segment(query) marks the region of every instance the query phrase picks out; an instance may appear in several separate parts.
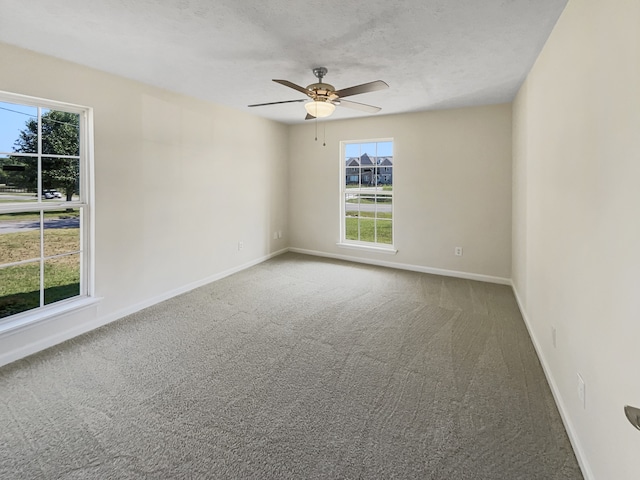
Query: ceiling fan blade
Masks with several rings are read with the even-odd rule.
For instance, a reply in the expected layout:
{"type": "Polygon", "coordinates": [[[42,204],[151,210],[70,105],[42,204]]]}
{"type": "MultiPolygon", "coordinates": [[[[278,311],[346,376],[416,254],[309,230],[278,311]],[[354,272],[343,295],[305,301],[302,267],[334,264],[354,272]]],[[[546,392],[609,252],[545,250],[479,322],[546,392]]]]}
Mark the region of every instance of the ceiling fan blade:
{"type": "Polygon", "coordinates": [[[287,86],[304,94],[308,96],[311,96],[311,92],[305,88],[286,80],[273,79],[273,81],[282,85],[287,86]]]}
{"type": "Polygon", "coordinates": [[[309,120],[317,118],[313,116],[310,114],[308,112],[305,118],[305,120],[309,120]]]}
{"type": "Polygon", "coordinates": [[[289,103],[294,103],[308,101],[305,99],[299,99],[297,100],[281,101],[265,103],[248,105],[248,107],[254,107],[271,105],[289,103]]]}
{"type": "Polygon", "coordinates": [[[381,110],[381,107],[373,106],[356,102],[340,99],[334,102],[342,106],[370,113],[376,113],[381,110]]]}
{"type": "Polygon", "coordinates": [[[339,90],[334,93],[341,98],[380,90],[388,88],[388,84],[380,80],[371,82],[339,90]]]}

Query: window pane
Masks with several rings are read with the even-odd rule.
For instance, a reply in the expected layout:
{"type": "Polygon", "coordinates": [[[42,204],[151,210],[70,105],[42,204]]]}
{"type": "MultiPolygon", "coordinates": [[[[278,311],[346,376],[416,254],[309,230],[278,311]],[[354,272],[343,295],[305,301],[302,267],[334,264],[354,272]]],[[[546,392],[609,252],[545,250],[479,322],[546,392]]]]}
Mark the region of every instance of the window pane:
{"type": "Polygon", "coordinates": [[[379,194],[375,196],[375,209],[377,218],[390,218],[392,211],[392,197],[383,194],[379,194]]]}
{"type": "Polygon", "coordinates": [[[359,172],[355,172],[357,173],[348,173],[346,179],[346,187],[349,188],[355,188],[359,187],[359,180],[360,182],[359,172]]]}
{"type": "Polygon", "coordinates": [[[375,177],[373,171],[371,167],[367,168],[362,168],[361,173],[361,186],[364,188],[369,188],[373,186],[374,186],[374,181],[375,177]]]}
{"type": "Polygon", "coordinates": [[[0,203],[32,202],[37,201],[37,157],[31,157],[0,156],[0,203]]]}
{"type": "Polygon", "coordinates": [[[360,241],[369,242],[375,242],[375,218],[360,218],[360,241]]]}
{"type": "Polygon", "coordinates": [[[346,209],[345,213],[347,217],[354,217],[354,218],[358,217],[362,215],[362,212],[359,211],[357,207],[351,207],[346,209]]]}
{"type": "Polygon", "coordinates": [[[357,193],[350,193],[350,192],[345,194],[345,207],[349,209],[358,209],[357,205],[359,202],[359,194],[357,193]]]}
{"type": "Polygon", "coordinates": [[[357,217],[346,217],[345,220],[345,235],[346,239],[351,240],[359,240],[359,223],[357,217]]]}
{"type": "Polygon", "coordinates": [[[393,142],[391,141],[387,141],[385,142],[377,142],[377,156],[380,157],[393,157],[393,142]]]}
{"type": "Polygon", "coordinates": [[[52,110],[43,110],[42,117],[42,154],[63,155],[79,156],[79,116],[78,114],[52,110]]]}
{"type": "Polygon", "coordinates": [[[385,211],[388,207],[390,210],[390,206],[383,206],[383,208],[382,208],[375,213],[375,218],[391,220],[392,218],[392,211],[385,211]]]}
{"type": "Polygon", "coordinates": [[[0,102],[0,125],[2,125],[2,131],[0,135],[0,153],[7,153],[19,152],[23,153],[37,153],[37,147],[38,143],[37,134],[37,108],[35,107],[4,102],[0,102]]]}
{"type": "Polygon", "coordinates": [[[0,318],[26,311],[40,306],[40,262],[34,262],[26,264],[15,266],[0,268],[0,318]]]}
{"type": "Polygon", "coordinates": [[[393,179],[393,169],[388,158],[378,159],[379,163],[377,170],[377,175],[376,175],[378,190],[385,191],[392,191],[393,179]]]}
{"type": "Polygon", "coordinates": [[[377,219],[376,222],[376,229],[377,241],[378,243],[391,244],[393,243],[392,238],[392,220],[377,219]]]}
{"type": "Polygon", "coordinates": [[[80,258],[79,254],[74,254],[45,260],[44,271],[44,285],[45,289],[44,296],[44,303],[48,304],[80,295],[80,258]]]}
{"type": "Polygon", "coordinates": [[[360,155],[364,155],[365,154],[369,156],[369,157],[373,157],[377,156],[377,143],[371,142],[373,143],[366,143],[360,144],[360,155]]]}
{"type": "Polygon", "coordinates": [[[23,213],[9,213],[0,215],[0,265],[35,259],[40,257],[40,212],[25,212],[23,213]]]}
{"type": "Polygon", "coordinates": [[[364,216],[372,218],[375,217],[377,209],[376,201],[376,197],[374,195],[368,196],[370,195],[361,195],[359,199],[359,207],[361,212],[361,216],[364,216]]]}
{"type": "Polygon", "coordinates": [[[58,200],[74,201],[79,200],[80,188],[80,172],[79,159],[74,159],[50,157],[46,157],[42,159],[42,191],[43,199],[48,200],[58,200]]]}
{"type": "Polygon", "coordinates": [[[352,144],[346,144],[345,147],[345,158],[359,157],[361,155],[360,148],[360,144],[356,144],[354,143],[352,144]]]}
{"type": "Polygon", "coordinates": [[[360,173],[359,162],[358,158],[352,157],[354,158],[347,158],[345,168],[345,183],[347,188],[354,188],[359,186],[360,180],[360,173]]]}
{"type": "Polygon", "coordinates": [[[66,209],[68,210],[53,211],[44,213],[44,253],[45,257],[80,251],[80,209],[66,209]]]}

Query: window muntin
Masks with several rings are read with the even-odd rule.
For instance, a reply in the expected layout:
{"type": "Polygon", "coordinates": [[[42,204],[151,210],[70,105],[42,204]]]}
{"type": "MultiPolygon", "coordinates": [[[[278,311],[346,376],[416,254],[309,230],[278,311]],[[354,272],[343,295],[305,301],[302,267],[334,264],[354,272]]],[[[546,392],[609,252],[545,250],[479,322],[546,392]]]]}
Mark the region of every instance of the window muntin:
{"type": "Polygon", "coordinates": [[[341,241],[345,243],[392,247],[393,239],[393,140],[379,140],[363,142],[342,142],[341,207],[341,241]]]}
{"type": "Polygon", "coordinates": [[[33,315],[35,320],[50,304],[89,296],[89,206],[89,167],[90,157],[88,119],[90,112],[85,108],[0,92],[0,324],[18,314],[33,315]]]}

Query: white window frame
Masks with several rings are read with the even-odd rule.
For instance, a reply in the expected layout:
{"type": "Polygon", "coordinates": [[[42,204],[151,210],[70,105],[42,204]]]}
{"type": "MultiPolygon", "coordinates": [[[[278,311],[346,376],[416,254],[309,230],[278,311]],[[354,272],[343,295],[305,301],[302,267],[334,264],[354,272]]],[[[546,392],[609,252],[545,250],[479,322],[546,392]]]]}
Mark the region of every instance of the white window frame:
{"type": "MultiPolygon", "coordinates": [[[[95,262],[94,187],[93,109],[89,107],[8,92],[0,90],[0,101],[36,107],[40,119],[42,109],[55,110],[79,114],[79,135],[80,191],[78,200],[42,203],[41,164],[42,158],[56,155],[42,153],[40,145],[37,153],[27,156],[39,158],[37,202],[0,203],[0,213],[25,212],[42,212],[64,208],[81,208],[80,227],[80,295],[5,317],[0,319],[0,334],[11,332],[51,318],[63,314],[89,307],[100,301],[95,296],[95,277],[94,266],[95,262]]],[[[3,155],[21,155],[2,151],[3,155]]]]}
{"type": "Polygon", "coordinates": [[[395,217],[395,189],[396,167],[395,140],[392,138],[374,138],[376,139],[353,140],[348,140],[340,141],[340,180],[339,178],[340,206],[339,218],[340,222],[340,238],[336,245],[340,247],[386,254],[396,254],[397,250],[395,247],[396,240],[395,227],[396,222],[395,217]],[[347,192],[346,183],[346,158],[345,153],[347,145],[353,144],[380,143],[383,142],[392,142],[394,150],[393,161],[393,189],[389,194],[392,199],[392,217],[391,221],[392,227],[392,244],[351,240],[346,238],[346,196],[347,192]]]}

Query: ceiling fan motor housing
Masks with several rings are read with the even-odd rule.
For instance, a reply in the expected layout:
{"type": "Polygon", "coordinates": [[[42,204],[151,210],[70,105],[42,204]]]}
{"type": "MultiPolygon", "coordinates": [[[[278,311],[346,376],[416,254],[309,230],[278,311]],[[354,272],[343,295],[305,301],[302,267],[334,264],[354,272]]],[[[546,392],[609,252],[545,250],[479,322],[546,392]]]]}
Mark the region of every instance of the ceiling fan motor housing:
{"type": "Polygon", "coordinates": [[[338,97],[335,94],[335,89],[332,85],[324,83],[314,83],[316,84],[311,84],[306,87],[312,94],[313,98],[317,100],[332,100],[338,97]]]}

